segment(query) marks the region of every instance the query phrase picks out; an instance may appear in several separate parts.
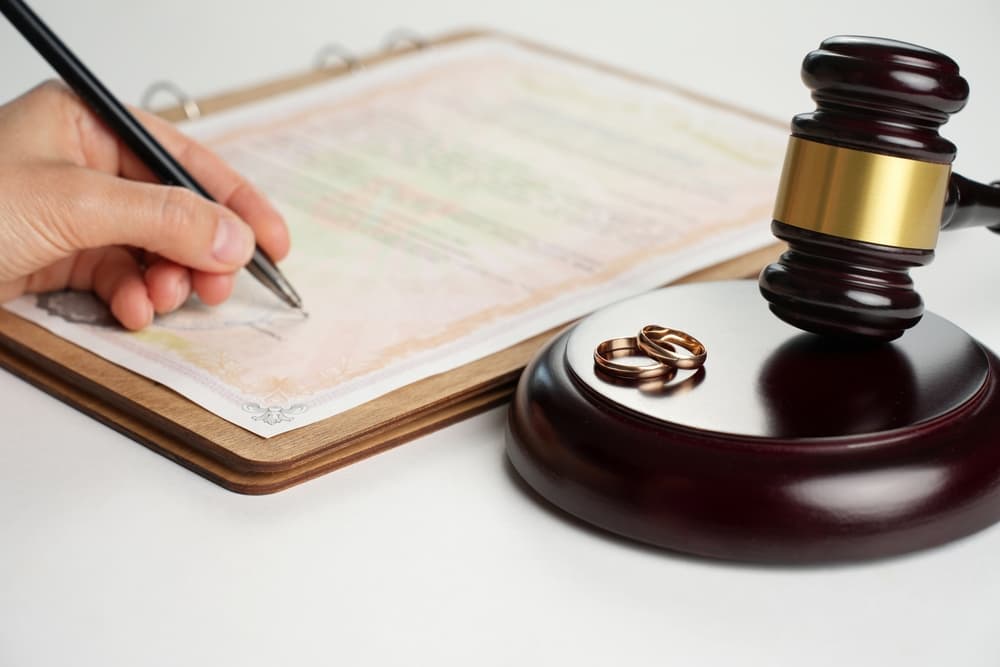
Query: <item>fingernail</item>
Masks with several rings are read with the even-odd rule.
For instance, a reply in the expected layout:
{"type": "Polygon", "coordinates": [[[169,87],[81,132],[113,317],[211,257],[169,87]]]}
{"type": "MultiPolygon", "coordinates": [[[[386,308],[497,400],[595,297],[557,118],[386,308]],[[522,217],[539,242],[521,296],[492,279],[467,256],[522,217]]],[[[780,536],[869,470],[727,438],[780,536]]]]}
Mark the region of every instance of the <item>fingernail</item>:
{"type": "Polygon", "coordinates": [[[219,262],[231,265],[242,265],[249,261],[252,254],[254,243],[254,237],[248,226],[244,223],[233,218],[224,217],[220,219],[217,225],[213,242],[212,251],[213,257],[219,262]]]}

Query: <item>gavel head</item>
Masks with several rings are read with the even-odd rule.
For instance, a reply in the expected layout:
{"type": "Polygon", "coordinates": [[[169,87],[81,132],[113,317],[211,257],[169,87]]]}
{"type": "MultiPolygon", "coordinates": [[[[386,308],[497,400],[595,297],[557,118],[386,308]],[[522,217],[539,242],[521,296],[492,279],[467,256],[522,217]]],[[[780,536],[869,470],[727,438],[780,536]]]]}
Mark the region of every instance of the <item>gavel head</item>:
{"type": "Polygon", "coordinates": [[[817,105],[816,111],[795,116],[776,202],[772,232],[789,246],[778,262],[765,268],[759,279],[760,290],[777,316],[796,327],[824,335],[887,341],[899,336],[920,319],[924,307],[907,271],[932,260],[956,147],[938,134],[938,127],[965,105],[969,90],[954,61],[940,53],[904,42],[866,37],[838,36],[826,40],[803,61],[802,76],[817,105]]]}

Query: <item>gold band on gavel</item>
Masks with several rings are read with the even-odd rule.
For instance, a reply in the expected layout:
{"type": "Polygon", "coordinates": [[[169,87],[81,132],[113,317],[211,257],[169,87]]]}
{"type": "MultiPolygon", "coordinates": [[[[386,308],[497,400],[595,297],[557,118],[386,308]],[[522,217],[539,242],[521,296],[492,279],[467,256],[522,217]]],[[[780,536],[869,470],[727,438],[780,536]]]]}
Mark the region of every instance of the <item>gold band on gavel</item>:
{"type": "Polygon", "coordinates": [[[933,163],[833,146],[792,136],[789,141],[774,211],[774,219],[789,225],[839,237],[883,245],[916,249],[933,249],[936,245],[951,168],[948,164],[933,163]]]}

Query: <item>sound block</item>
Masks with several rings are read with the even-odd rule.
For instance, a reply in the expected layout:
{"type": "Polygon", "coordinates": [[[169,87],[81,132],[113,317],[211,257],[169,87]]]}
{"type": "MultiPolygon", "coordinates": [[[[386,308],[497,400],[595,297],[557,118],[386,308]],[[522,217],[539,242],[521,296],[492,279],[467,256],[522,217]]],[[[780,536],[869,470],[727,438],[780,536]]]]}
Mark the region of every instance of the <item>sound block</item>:
{"type": "Polygon", "coordinates": [[[540,351],[522,375],[507,420],[507,452],[515,470],[541,496],[563,510],[603,529],[659,547],[707,557],[769,563],[811,563],[878,558],[937,545],[972,533],[1000,520],[1000,394],[997,390],[998,358],[949,321],[930,313],[893,343],[858,345],[803,333],[772,316],[752,280],[677,285],[638,296],[597,311],[555,338],[540,351]],[[709,350],[706,365],[697,372],[684,371],[669,382],[619,383],[595,371],[593,348],[607,338],[634,336],[647,323],[679,328],[700,339],[709,350]]]}

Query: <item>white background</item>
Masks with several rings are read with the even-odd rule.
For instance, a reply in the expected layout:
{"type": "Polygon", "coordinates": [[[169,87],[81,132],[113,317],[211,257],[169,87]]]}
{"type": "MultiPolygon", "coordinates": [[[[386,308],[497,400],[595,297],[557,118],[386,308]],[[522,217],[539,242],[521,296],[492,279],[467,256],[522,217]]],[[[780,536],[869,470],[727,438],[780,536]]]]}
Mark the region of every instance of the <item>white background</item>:
{"type": "MultiPolygon", "coordinates": [[[[222,490],[0,371],[0,665],[419,664],[927,665],[997,666],[1000,655],[1000,527],[928,552],[877,563],[823,568],[766,568],[708,562],[659,552],[582,528],[537,505],[514,481],[503,457],[502,408],[275,496],[243,497],[222,490]]],[[[601,3],[543,0],[496,3],[370,0],[366,2],[175,0],[162,4],[132,0],[36,0],[33,6],[97,74],[126,101],[136,102],[150,80],[172,78],[197,96],[303,70],[322,44],[337,41],[362,53],[376,49],[387,31],[402,25],[430,35],[469,26],[498,28],[704,92],[784,120],[813,107],[798,75],[801,57],[827,35],[849,33],[894,37],[939,49],[958,61],[973,90],[970,103],[942,132],[960,146],[956,170],[983,181],[1000,177],[1000,79],[997,74],[1000,5],[993,0],[962,2],[695,2],[623,0],[601,3]]],[[[943,236],[934,265],[912,272],[929,308],[955,321],[995,349],[1000,349],[996,288],[1000,281],[1000,239],[979,229],[943,236]]],[[[47,67],[5,22],[0,27],[0,99],[9,99],[51,74],[47,67]]]]}

